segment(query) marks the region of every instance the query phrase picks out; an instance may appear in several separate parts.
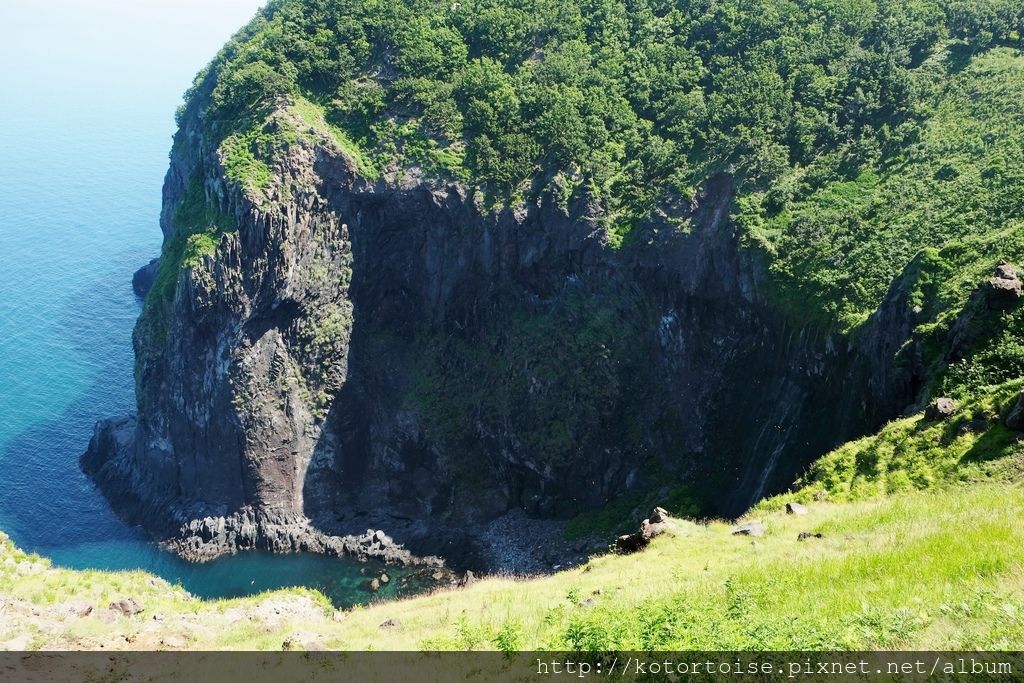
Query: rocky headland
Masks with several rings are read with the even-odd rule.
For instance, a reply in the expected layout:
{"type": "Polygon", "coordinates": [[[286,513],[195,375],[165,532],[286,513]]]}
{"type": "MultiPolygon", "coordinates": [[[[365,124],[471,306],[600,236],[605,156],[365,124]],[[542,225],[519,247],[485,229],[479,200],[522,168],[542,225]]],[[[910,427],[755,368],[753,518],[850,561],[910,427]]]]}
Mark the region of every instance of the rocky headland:
{"type": "Polygon", "coordinates": [[[82,463],[119,512],[192,560],[248,548],[361,555],[406,563],[434,562],[437,556],[487,570],[530,571],[585,553],[588,543],[566,544],[555,526],[545,535],[509,533],[509,519],[561,519],[640,490],[665,490],[666,475],[685,483],[708,514],[736,515],[759,498],[782,488],[814,457],[892,416],[917,398],[913,366],[893,360],[911,334],[899,281],[857,343],[778,314],[764,290],[764,263],[740,245],[729,212],[736,186],[728,172],[710,178],[693,198],[660,205],[624,247],[611,247],[601,204],[581,188],[566,200],[547,193],[535,204],[490,210],[463,184],[395,170],[372,182],[321,120],[303,118],[289,99],[277,101],[262,129],[295,133],[265,160],[273,179],[259,189],[229,176],[226,146],[210,139],[202,119],[206,98],[200,93],[183,116],[164,189],[165,250],[136,333],[138,413],[100,423],[82,463]],[[209,250],[183,257],[174,244],[192,248],[197,235],[210,236],[209,250]],[[505,543],[481,543],[490,525],[503,519],[505,543]]]}

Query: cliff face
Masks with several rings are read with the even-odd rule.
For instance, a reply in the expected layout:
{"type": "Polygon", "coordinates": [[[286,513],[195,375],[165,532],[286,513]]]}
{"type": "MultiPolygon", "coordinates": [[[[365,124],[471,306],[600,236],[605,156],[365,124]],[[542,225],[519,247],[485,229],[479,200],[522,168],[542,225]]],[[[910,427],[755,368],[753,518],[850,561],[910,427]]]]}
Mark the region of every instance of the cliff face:
{"type": "Polygon", "coordinates": [[[622,495],[685,484],[708,512],[732,514],[785,485],[816,455],[892,416],[914,398],[913,368],[892,359],[911,331],[900,305],[880,311],[857,343],[820,332],[775,312],[765,294],[764,265],[740,247],[729,214],[735,186],[727,174],[709,179],[693,200],[658,208],[619,250],[609,246],[601,206],[580,188],[567,199],[548,194],[529,206],[492,212],[460,186],[422,178],[414,171],[371,183],[325,128],[301,119],[282,101],[265,128],[302,130],[267,160],[273,180],[258,188],[229,179],[224,152],[204,137],[200,97],[182,121],[165,186],[162,225],[167,246],[183,239],[182,207],[198,197],[208,210],[226,216],[234,228],[214,232],[215,248],[177,263],[166,245],[161,268],[173,275],[165,300],[154,290],[136,330],[138,414],[100,423],[82,462],[121,513],[196,560],[238,548],[372,554],[395,560],[415,560],[389,538],[414,550],[492,566],[498,561],[473,553],[474,529],[513,510],[536,517],[563,517],[622,495]],[[370,527],[388,533],[356,536],[370,527]]]}

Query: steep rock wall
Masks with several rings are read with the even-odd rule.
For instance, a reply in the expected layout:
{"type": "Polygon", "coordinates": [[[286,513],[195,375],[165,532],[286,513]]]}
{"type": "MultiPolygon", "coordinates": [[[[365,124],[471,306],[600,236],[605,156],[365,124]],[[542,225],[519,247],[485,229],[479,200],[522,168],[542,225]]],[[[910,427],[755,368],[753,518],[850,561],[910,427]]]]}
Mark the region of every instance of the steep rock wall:
{"type": "MultiPolygon", "coordinates": [[[[475,529],[515,509],[537,517],[565,517],[623,494],[685,483],[709,513],[738,514],[761,496],[781,489],[815,456],[891,416],[914,398],[915,386],[895,354],[909,334],[895,291],[858,340],[840,338],[775,313],[766,294],[765,265],[739,245],[729,214],[735,188],[730,175],[712,177],[692,201],[657,208],[618,251],[609,246],[600,205],[581,188],[566,202],[548,194],[529,206],[490,212],[462,187],[410,175],[370,183],[328,133],[313,128],[271,158],[273,183],[259,191],[227,180],[223,153],[204,137],[201,96],[181,124],[164,190],[163,232],[168,243],[176,238],[176,214],[197,182],[206,203],[230,217],[236,229],[218,235],[215,252],[182,266],[169,302],[148,306],[136,330],[138,415],[100,423],[83,463],[120,512],[195,560],[244,547],[360,553],[413,562],[409,552],[358,533],[378,527],[421,554],[441,553],[463,563],[495,564],[472,551],[475,529]]],[[[296,125],[284,103],[266,125],[296,125]]]]}

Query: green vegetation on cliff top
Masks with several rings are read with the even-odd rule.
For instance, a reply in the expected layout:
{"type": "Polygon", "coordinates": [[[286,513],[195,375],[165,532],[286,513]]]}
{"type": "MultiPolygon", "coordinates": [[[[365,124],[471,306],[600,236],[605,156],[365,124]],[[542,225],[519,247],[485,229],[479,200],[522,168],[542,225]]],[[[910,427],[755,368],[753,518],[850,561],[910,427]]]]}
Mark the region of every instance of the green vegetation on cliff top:
{"type": "Polygon", "coordinates": [[[726,0],[722,2],[483,0],[455,3],[426,0],[356,3],[333,0],[274,0],[228,44],[197,80],[181,114],[198,107],[214,139],[223,139],[228,177],[253,188],[266,186],[279,130],[264,119],[284,98],[309,125],[328,131],[368,178],[417,166],[428,174],[464,180],[494,201],[520,202],[547,190],[562,196],[586,188],[602,200],[612,245],[628,244],[630,230],[665,202],[689,196],[710,176],[726,170],[741,179],[733,216],[748,247],[766,253],[774,284],[769,297],[793,316],[850,332],[876,309],[890,284],[922,249],[939,249],[944,285],[932,312],[961,306],[973,284],[1000,259],[1024,259],[1020,217],[1024,207],[1024,61],[1020,54],[1024,10],[1016,0],[726,0]]]}
{"type": "Polygon", "coordinates": [[[855,328],[875,309],[892,281],[922,249],[938,249],[936,265],[942,269],[937,296],[940,309],[961,305],[973,286],[990,272],[1000,257],[1016,263],[1024,257],[1024,103],[1024,60],[1018,50],[1002,48],[971,56],[961,44],[947,44],[912,73],[914,89],[921,92],[921,122],[903,126],[900,133],[886,131],[886,139],[863,150],[865,159],[842,176],[835,177],[837,160],[826,153],[808,165],[790,168],[772,186],[740,198],[737,216],[751,241],[770,252],[780,297],[806,312],[855,328]]]}

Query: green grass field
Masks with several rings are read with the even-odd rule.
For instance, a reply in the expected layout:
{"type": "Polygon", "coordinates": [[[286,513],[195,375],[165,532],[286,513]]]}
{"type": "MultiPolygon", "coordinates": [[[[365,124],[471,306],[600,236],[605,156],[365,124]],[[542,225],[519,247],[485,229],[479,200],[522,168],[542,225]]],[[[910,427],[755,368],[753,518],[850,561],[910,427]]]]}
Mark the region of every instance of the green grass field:
{"type": "Polygon", "coordinates": [[[729,524],[676,522],[676,529],[637,555],[595,557],[585,566],[539,579],[489,578],[465,589],[447,589],[428,595],[336,613],[324,597],[306,590],[280,591],[246,599],[205,602],[144,573],[77,572],[50,568],[43,559],[27,556],[5,541],[0,556],[0,594],[4,598],[0,643],[36,648],[137,649],[279,649],[285,646],[388,650],[572,649],[713,650],[746,649],[1021,649],[1024,644],[1024,542],[1024,489],[1013,483],[981,483],[844,503],[812,503],[807,516],[788,516],[780,510],[757,514],[768,530],[763,538],[732,536],[729,524]],[[106,617],[107,603],[131,596],[147,609],[136,617],[106,617]],[[76,616],[74,610],[87,605],[97,608],[87,617],[76,616]],[[823,538],[797,540],[804,531],[823,534],[823,538]],[[386,620],[398,622],[397,627],[381,629],[386,620]]]}

